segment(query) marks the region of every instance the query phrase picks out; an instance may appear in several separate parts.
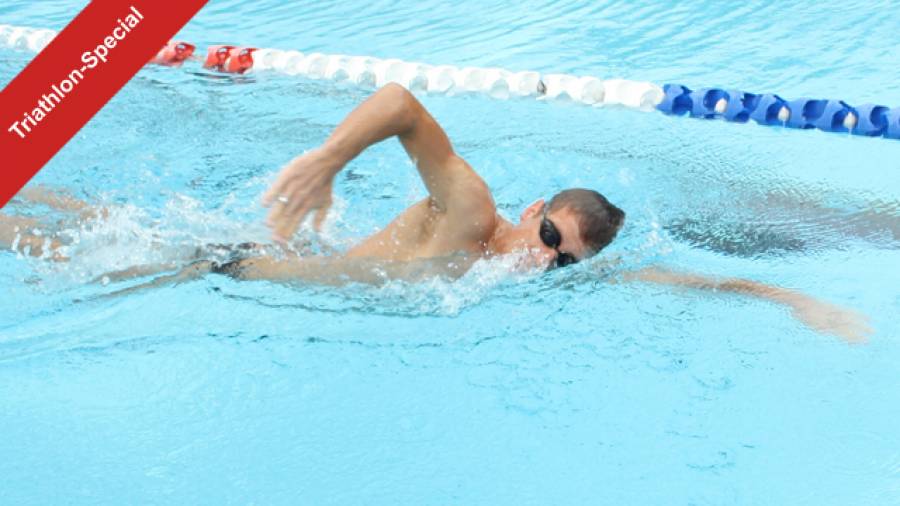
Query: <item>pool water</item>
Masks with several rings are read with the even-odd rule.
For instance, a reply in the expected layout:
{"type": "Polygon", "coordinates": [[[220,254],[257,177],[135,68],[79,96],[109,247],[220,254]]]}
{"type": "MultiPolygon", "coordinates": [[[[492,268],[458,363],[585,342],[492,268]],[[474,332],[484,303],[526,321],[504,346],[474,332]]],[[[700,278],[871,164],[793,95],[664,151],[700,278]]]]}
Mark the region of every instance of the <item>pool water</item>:
{"type": "MultiPolygon", "coordinates": [[[[0,254],[0,504],[373,504],[900,505],[900,289],[900,142],[669,117],[660,114],[534,101],[422,95],[420,99],[446,129],[456,149],[489,182],[500,211],[512,220],[532,201],[572,186],[595,187],[628,213],[621,237],[597,259],[543,276],[506,274],[502,261],[481,263],[461,280],[345,287],[289,286],[216,277],[119,296],[106,296],[129,284],[89,282],[104,272],[167,258],[183,258],[201,243],[268,240],[259,197],[282,164],[319,142],[370,91],[266,73],[223,77],[195,69],[144,68],[38,175],[33,182],[64,190],[111,210],[106,220],[63,225],[72,261],[60,264],[0,254]],[[869,315],[874,332],[866,345],[850,345],[801,325],[785,307],[747,297],[636,283],[612,283],[622,272],[652,265],[716,276],[736,276],[796,289],[869,315]]],[[[900,64],[894,34],[900,15],[890,2],[787,2],[537,1],[485,5],[479,2],[294,2],[214,0],[178,35],[197,44],[232,43],[420,61],[739,88],[751,91],[900,105],[900,64]]],[[[391,140],[369,149],[337,177],[337,205],[321,238],[301,233],[317,247],[344,248],[380,227],[426,192],[398,142],[391,140]]],[[[86,2],[6,0],[0,7],[0,23],[61,29],[86,2]]],[[[0,85],[12,79],[34,55],[0,48],[0,85]]],[[[41,214],[43,209],[12,203],[3,212],[41,214]]]]}

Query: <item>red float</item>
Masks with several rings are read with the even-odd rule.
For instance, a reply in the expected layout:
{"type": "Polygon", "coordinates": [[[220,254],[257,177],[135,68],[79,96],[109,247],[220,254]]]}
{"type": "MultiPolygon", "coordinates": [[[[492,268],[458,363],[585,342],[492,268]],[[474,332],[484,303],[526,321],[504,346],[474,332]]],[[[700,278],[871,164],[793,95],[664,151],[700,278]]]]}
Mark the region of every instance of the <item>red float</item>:
{"type": "Polygon", "coordinates": [[[252,47],[238,47],[227,45],[216,45],[208,48],[204,67],[222,72],[233,73],[243,73],[253,67],[253,60],[252,53],[257,49],[252,47]]]}
{"type": "Polygon", "coordinates": [[[181,41],[170,41],[149,61],[151,63],[169,66],[180,66],[184,61],[192,56],[196,47],[189,43],[181,41]]]}

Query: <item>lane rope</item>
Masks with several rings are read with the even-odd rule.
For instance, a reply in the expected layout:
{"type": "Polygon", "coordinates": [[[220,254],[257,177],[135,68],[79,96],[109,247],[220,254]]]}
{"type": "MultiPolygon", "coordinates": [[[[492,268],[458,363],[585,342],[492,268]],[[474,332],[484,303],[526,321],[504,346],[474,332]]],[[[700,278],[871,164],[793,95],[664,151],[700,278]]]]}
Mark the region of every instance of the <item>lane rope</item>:
{"type": "MultiPolygon", "coordinates": [[[[900,109],[874,104],[866,104],[855,107],[839,100],[802,98],[788,101],[775,94],[756,94],[732,89],[704,88],[694,90],[679,84],[658,85],[648,82],[559,74],[543,74],[533,71],[512,71],[500,68],[462,67],[368,57],[227,45],[215,45],[207,48],[205,56],[194,55],[197,46],[185,41],[169,41],[149,63],[179,67],[187,60],[200,61],[205,68],[219,72],[240,74],[267,71],[313,79],[350,83],[362,87],[377,88],[394,81],[412,91],[447,95],[478,94],[497,99],[516,97],[533,97],[539,100],[566,100],[596,107],[617,106],[646,111],[657,110],[670,115],[744,123],[751,120],[762,125],[849,133],[854,135],[900,139],[900,109]]],[[[0,24],[0,46],[38,53],[55,37],[56,32],[52,30],[0,24]]]]}
{"type": "MultiPolygon", "coordinates": [[[[243,46],[219,45],[208,47],[205,57],[193,56],[196,46],[184,41],[171,41],[152,59],[150,63],[177,66],[188,60],[202,61],[204,67],[218,72],[237,73],[272,71],[292,76],[351,83],[359,86],[375,88],[394,81],[413,91],[450,95],[467,94],[481,94],[498,99],[514,97],[533,97],[543,100],[569,100],[595,106],[615,105],[642,110],[653,110],[664,98],[663,88],[653,83],[560,74],[543,74],[533,71],[510,71],[502,68],[460,67],[449,65],[432,65],[395,59],[382,59],[364,56],[335,55],[243,46]]],[[[0,46],[39,53],[57,33],[51,30],[5,25],[0,25],[0,46]]]]}

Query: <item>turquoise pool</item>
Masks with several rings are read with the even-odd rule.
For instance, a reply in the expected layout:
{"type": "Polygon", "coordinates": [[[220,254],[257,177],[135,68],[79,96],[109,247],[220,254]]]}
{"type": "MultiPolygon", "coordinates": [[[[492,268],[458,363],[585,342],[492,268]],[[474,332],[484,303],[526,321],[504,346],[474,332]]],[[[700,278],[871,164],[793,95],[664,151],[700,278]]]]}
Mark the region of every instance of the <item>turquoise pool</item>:
{"type": "MultiPolygon", "coordinates": [[[[492,187],[500,211],[513,219],[531,201],[571,186],[596,187],[629,214],[618,240],[596,260],[543,276],[515,276],[485,262],[460,280],[334,288],[234,281],[219,275],[121,297],[103,297],[121,286],[88,282],[99,274],[131,265],[187,255],[202,243],[268,240],[258,197],[284,162],[319,142],[370,91],[270,73],[222,77],[188,66],[181,69],[146,67],[39,173],[34,182],[62,189],[111,209],[109,218],[85,225],[65,224],[72,261],[61,265],[0,253],[0,504],[361,504],[900,505],[900,142],[521,99],[421,96],[461,153],[492,187]],[[867,345],[851,345],[803,326],[785,308],[751,298],[633,283],[610,283],[617,273],[647,265],[751,279],[796,289],[869,315],[874,332],[867,345]]],[[[390,2],[300,2],[213,0],[178,36],[201,45],[231,43],[419,61],[738,88],[753,91],[900,105],[900,58],[896,50],[900,11],[889,1],[696,2],[680,5],[662,1],[390,2]]],[[[398,142],[378,144],[352,163],[337,179],[338,204],[319,243],[340,249],[372,231],[426,193],[398,142]]],[[[0,7],[0,23],[60,29],[88,2],[7,0],[0,7]]],[[[0,48],[0,87],[10,80],[34,55],[0,48]]],[[[41,209],[12,204],[3,212],[40,213],[41,209]]]]}

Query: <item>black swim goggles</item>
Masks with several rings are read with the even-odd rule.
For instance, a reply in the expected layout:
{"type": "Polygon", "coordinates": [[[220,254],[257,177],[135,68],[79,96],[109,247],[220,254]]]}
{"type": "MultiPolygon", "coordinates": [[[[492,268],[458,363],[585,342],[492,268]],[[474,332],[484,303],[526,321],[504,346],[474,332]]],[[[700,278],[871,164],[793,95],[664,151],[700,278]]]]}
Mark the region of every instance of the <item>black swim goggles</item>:
{"type": "Polygon", "coordinates": [[[548,271],[555,268],[564,267],[578,262],[577,258],[571,254],[562,252],[558,249],[562,240],[559,232],[555,225],[547,217],[545,208],[543,214],[542,221],[540,225],[539,234],[541,241],[547,246],[555,250],[558,253],[555,259],[548,267],[548,271]]]}

